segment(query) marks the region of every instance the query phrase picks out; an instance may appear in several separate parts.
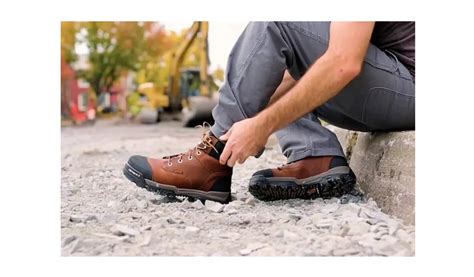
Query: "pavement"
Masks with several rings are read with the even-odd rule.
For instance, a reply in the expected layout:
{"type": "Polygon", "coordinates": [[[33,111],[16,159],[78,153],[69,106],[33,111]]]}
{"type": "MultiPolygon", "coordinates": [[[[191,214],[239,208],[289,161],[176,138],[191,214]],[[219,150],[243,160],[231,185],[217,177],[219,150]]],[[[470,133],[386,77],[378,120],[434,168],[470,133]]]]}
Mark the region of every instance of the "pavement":
{"type": "Polygon", "coordinates": [[[167,198],[139,188],[125,178],[122,173],[123,165],[131,155],[138,154],[158,157],[183,152],[197,144],[204,129],[184,128],[176,121],[163,122],[151,125],[140,125],[115,120],[99,121],[93,126],[63,127],[61,133],[61,251],[62,256],[287,256],[415,256],[415,227],[382,212],[375,201],[354,193],[337,199],[296,200],[265,202],[254,199],[247,189],[249,179],[254,171],[284,164],[286,160],[274,138],[270,139],[267,149],[259,159],[251,158],[243,165],[235,166],[232,184],[232,202],[226,205],[210,201],[203,204],[199,201],[190,202],[185,198],[167,198]]]}

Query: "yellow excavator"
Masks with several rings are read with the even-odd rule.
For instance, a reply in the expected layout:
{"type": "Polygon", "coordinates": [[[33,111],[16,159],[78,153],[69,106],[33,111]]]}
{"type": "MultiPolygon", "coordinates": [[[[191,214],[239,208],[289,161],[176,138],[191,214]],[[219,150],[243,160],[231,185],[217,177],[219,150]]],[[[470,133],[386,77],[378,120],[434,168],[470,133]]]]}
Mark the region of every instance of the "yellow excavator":
{"type": "Polygon", "coordinates": [[[217,94],[214,88],[212,79],[208,72],[209,59],[208,52],[208,34],[209,26],[208,22],[194,22],[186,34],[183,40],[172,55],[167,89],[163,90],[155,90],[152,83],[141,84],[138,89],[142,97],[141,110],[137,118],[143,123],[151,123],[158,122],[163,111],[175,114],[181,112],[181,119],[184,126],[194,126],[205,121],[212,122],[212,109],[217,103],[217,94]],[[193,43],[197,43],[199,58],[199,67],[187,68],[182,67],[183,61],[190,47],[193,43]]]}

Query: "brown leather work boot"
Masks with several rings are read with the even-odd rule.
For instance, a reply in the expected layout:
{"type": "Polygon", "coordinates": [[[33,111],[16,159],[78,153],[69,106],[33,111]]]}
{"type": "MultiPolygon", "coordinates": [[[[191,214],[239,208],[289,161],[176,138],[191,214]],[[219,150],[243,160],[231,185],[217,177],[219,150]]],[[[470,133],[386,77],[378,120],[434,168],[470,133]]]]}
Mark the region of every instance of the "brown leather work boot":
{"type": "Polygon", "coordinates": [[[130,157],[123,170],[124,174],[127,178],[138,186],[154,192],[166,195],[174,195],[191,197],[196,199],[217,201],[222,203],[226,203],[230,201],[230,192],[232,171],[231,167],[220,165],[219,160],[220,155],[225,145],[209,132],[203,135],[202,140],[197,146],[183,153],[157,159],[136,155],[130,157]]]}
{"type": "Polygon", "coordinates": [[[356,182],[356,177],[344,158],[335,156],[324,156],[320,157],[310,157],[273,169],[266,169],[254,173],[250,180],[249,188],[249,192],[258,199],[268,201],[297,198],[307,199],[339,197],[352,190],[356,182]]]}

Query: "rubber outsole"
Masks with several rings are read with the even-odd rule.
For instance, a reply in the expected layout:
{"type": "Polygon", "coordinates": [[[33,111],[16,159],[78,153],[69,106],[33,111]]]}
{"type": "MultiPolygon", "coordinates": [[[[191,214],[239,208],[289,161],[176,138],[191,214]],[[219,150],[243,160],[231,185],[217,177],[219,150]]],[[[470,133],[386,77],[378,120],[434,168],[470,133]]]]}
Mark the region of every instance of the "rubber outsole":
{"type": "Polygon", "coordinates": [[[231,196],[230,192],[208,192],[196,190],[188,189],[181,189],[175,186],[160,184],[148,179],[144,178],[142,173],[131,166],[127,163],[126,163],[123,169],[123,173],[126,178],[134,183],[139,187],[147,190],[153,192],[170,197],[182,196],[190,198],[191,202],[197,199],[203,202],[209,200],[219,202],[225,204],[231,202],[231,196]]]}
{"type": "Polygon", "coordinates": [[[321,198],[326,199],[334,197],[339,197],[350,192],[354,188],[356,181],[356,177],[352,170],[349,173],[341,174],[328,175],[315,180],[311,183],[299,184],[293,181],[275,181],[263,176],[254,176],[250,179],[249,188],[249,192],[256,198],[263,201],[272,201],[298,198],[303,199],[310,199],[321,198]]]}

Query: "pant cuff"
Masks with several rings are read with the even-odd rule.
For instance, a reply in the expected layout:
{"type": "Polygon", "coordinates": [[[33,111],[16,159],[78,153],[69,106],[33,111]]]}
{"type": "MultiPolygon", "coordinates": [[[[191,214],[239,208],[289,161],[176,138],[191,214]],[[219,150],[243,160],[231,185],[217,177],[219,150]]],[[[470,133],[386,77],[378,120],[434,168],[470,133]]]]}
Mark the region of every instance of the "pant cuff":
{"type": "Polygon", "coordinates": [[[224,134],[225,134],[226,131],[221,128],[216,124],[213,124],[215,125],[211,126],[210,130],[213,135],[218,138],[224,134]]]}

